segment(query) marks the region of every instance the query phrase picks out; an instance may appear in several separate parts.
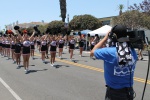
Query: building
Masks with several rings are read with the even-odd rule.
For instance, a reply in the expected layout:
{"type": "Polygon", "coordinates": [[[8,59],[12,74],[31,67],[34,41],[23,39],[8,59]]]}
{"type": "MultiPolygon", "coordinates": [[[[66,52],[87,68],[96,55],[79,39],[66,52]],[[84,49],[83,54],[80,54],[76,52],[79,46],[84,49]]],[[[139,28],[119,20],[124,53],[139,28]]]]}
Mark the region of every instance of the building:
{"type": "Polygon", "coordinates": [[[6,30],[13,30],[14,26],[16,26],[16,25],[20,27],[21,28],[26,28],[33,27],[37,25],[45,25],[49,23],[45,23],[43,20],[40,22],[35,22],[25,23],[21,23],[19,24],[18,20],[15,25],[15,23],[7,25],[6,26],[6,30]]]}
{"type": "Polygon", "coordinates": [[[104,25],[108,25],[113,26],[113,25],[112,21],[113,17],[117,17],[115,16],[111,16],[109,17],[99,18],[99,19],[102,23],[102,27],[104,25]]]}
{"type": "Polygon", "coordinates": [[[17,25],[20,26],[22,28],[26,28],[33,27],[37,25],[45,25],[49,23],[39,22],[31,22],[29,23],[22,23],[17,25]]]}

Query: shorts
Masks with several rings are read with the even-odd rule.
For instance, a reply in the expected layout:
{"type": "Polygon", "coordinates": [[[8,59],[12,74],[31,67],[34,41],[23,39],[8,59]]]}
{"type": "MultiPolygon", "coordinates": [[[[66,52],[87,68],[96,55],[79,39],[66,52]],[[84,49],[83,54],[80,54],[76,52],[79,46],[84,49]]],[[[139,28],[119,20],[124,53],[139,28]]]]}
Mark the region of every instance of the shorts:
{"type": "Polygon", "coordinates": [[[41,45],[41,51],[46,51],[47,49],[47,45],[41,45]]]}
{"type": "Polygon", "coordinates": [[[12,44],[11,49],[15,49],[15,45],[13,45],[12,44]]]}
{"type": "Polygon", "coordinates": [[[41,42],[39,41],[36,42],[38,43],[36,44],[41,45],[41,42]]]}
{"type": "Polygon", "coordinates": [[[50,49],[51,52],[56,52],[56,46],[51,46],[50,49]]]}
{"type": "Polygon", "coordinates": [[[83,42],[79,42],[79,47],[83,47],[84,45],[84,43],[83,42]]]}
{"type": "Polygon", "coordinates": [[[143,44],[138,44],[138,48],[139,50],[143,50],[144,47],[143,44]]]}
{"type": "Polygon", "coordinates": [[[6,44],[2,44],[2,48],[5,48],[6,46],[6,44]]]}
{"type": "Polygon", "coordinates": [[[0,46],[2,46],[2,43],[0,43],[0,46]]]}
{"type": "Polygon", "coordinates": [[[21,48],[20,50],[18,49],[16,50],[15,51],[16,55],[17,54],[21,53],[21,48]]]}
{"type": "Polygon", "coordinates": [[[10,48],[10,44],[6,44],[6,48],[10,49],[8,48],[10,48]]]}
{"type": "Polygon", "coordinates": [[[71,44],[69,45],[70,49],[75,49],[75,48],[74,44],[71,44]]]}
{"type": "Polygon", "coordinates": [[[91,51],[94,47],[94,45],[91,45],[90,49],[91,51]]]}
{"type": "Polygon", "coordinates": [[[34,45],[31,45],[31,50],[34,50],[35,49],[34,45]]]}
{"type": "Polygon", "coordinates": [[[30,54],[30,47],[23,47],[22,52],[22,54],[30,54]]]}
{"type": "Polygon", "coordinates": [[[59,44],[59,48],[63,48],[64,44],[59,44]]]}

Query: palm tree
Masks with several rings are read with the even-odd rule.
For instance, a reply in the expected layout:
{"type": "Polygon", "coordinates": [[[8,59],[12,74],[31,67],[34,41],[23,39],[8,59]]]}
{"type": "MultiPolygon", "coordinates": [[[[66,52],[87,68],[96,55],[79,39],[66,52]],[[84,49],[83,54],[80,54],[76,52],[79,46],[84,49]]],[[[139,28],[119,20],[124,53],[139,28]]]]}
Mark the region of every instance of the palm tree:
{"type": "Polygon", "coordinates": [[[124,6],[125,5],[121,4],[118,6],[119,10],[119,15],[123,14],[122,13],[123,8],[124,10],[124,6]]]}
{"type": "Polygon", "coordinates": [[[63,22],[65,22],[66,14],[66,0],[59,0],[60,4],[61,16],[63,22]]]}

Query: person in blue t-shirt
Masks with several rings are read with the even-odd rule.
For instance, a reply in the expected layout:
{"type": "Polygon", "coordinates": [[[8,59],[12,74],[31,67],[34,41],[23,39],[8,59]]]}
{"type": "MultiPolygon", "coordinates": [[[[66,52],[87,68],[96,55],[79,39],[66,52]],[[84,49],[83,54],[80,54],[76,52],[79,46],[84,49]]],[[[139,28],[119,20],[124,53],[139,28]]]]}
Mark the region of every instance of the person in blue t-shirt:
{"type": "Polygon", "coordinates": [[[105,100],[132,100],[134,99],[134,95],[135,93],[133,89],[133,82],[134,72],[136,64],[138,58],[134,48],[131,47],[129,40],[129,38],[126,33],[126,27],[122,25],[118,25],[114,26],[100,42],[95,45],[91,52],[91,55],[93,55],[98,59],[100,59],[104,61],[104,76],[106,84],[107,90],[106,88],[106,93],[105,100]],[[108,44],[107,47],[103,48],[103,46],[106,42],[108,44]]]}

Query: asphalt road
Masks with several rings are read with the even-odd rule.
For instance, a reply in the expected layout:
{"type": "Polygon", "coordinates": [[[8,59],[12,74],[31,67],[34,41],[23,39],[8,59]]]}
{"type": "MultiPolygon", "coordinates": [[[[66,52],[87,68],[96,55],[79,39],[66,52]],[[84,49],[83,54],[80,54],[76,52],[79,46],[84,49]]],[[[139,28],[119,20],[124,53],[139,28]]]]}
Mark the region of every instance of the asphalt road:
{"type": "MultiPolygon", "coordinates": [[[[64,49],[63,59],[56,58],[56,66],[52,67],[51,67],[49,63],[49,59],[46,59],[47,63],[46,64],[42,63],[39,52],[36,52],[35,60],[30,59],[30,72],[29,74],[25,74],[24,69],[22,66],[21,69],[16,69],[17,67],[15,63],[14,65],[12,60],[5,60],[8,58],[0,56],[0,100],[104,100],[105,94],[105,83],[103,73],[103,61],[99,60],[94,60],[89,58],[89,54],[90,53],[86,52],[83,53],[83,57],[79,57],[78,52],[79,54],[79,50],[75,50],[75,54],[73,57],[75,62],[70,61],[69,59],[69,55],[67,49],[64,49]]],[[[135,72],[135,78],[134,89],[136,93],[136,97],[135,100],[141,100],[144,84],[147,70],[148,58],[149,57],[145,56],[143,61],[139,61],[137,62],[137,66],[135,72]]],[[[145,94],[144,100],[150,100],[150,78],[149,78],[145,94]]]]}

